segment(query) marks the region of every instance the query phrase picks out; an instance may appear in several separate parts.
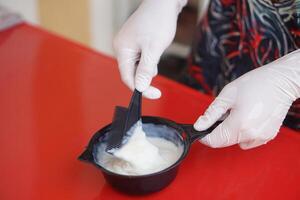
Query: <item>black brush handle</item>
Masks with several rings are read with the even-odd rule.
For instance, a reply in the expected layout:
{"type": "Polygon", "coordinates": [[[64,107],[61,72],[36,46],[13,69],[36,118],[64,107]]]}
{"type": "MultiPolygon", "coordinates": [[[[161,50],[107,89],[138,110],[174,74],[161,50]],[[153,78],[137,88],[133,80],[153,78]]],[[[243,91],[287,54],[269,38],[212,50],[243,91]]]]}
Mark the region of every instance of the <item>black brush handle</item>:
{"type": "Polygon", "coordinates": [[[140,121],[141,115],[141,109],[142,97],[142,93],[135,89],[133,94],[129,105],[128,110],[125,126],[124,133],[126,133],[139,119],[140,121]]]}
{"type": "Polygon", "coordinates": [[[119,106],[116,106],[115,109],[113,120],[111,127],[110,133],[108,136],[106,151],[109,152],[109,150],[119,147],[122,141],[123,136],[123,132],[127,115],[127,108],[119,106]]]}
{"type": "Polygon", "coordinates": [[[121,145],[124,137],[128,131],[141,117],[141,102],[142,96],[141,92],[135,90],[132,95],[130,103],[128,108],[120,107],[121,106],[116,106],[111,129],[107,143],[106,152],[111,153],[110,150],[117,148],[120,148],[121,145]]]}

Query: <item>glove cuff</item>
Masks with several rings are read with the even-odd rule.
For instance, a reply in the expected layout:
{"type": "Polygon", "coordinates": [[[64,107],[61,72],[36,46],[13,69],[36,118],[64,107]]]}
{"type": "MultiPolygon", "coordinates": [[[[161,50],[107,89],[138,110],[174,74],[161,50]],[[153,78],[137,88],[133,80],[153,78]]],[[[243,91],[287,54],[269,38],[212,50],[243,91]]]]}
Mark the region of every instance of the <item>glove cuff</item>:
{"type": "Polygon", "coordinates": [[[175,11],[177,15],[182,11],[183,7],[187,4],[188,0],[145,0],[141,3],[144,4],[148,4],[153,5],[153,4],[159,7],[163,7],[168,10],[165,12],[171,11],[169,10],[175,11]]]}
{"type": "Polygon", "coordinates": [[[187,4],[188,0],[177,0],[178,2],[178,13],[180,13],[185,5],[187,4]]]}
{"type": "Polygon", "coordinates": [[[300,98],[300,49],[295,51],[287,55],[287,72],[290,77],[291,83],[294,85],[295,89],[295,99],[300,98]]]}
{"type": "Polygon", "coordinates": [[[289,90],[292,95],[293,95],[293,99],[295,100],[300,97],[300,49],[299,49],[288,54],[271,63],[270,62],[270,67],[275,70],[282,75],[282,77],[288,80],[289,90]]]}

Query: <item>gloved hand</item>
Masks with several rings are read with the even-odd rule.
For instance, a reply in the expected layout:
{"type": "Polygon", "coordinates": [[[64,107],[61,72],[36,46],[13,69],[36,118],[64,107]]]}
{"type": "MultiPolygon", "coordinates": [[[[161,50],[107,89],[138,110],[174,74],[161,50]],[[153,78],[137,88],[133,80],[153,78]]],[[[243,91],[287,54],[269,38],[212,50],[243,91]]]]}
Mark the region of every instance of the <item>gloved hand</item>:
{"type": "Polygon", "coordinates": [[[229,110],[230,112],[226,119],[208,135],[199,142],[214,148],[224,147],[236,144],[239,144],[242,149],[249,149],[266,143],[275,137],[293,101],[300,97],[300,50],[297,50],[273,62],[249,72],[227,85],[223,89],[206,111],[203,116],[200,116],[194,125],[194,128],[199,131],[207,129],[229,110]]]}
{"type": "Polygon", "coordinates": [[[170,44],[174,38],[176,30],[177,17],[182,8],[187,2],[187,0],[144,0],[139,7],[130,17],[125,23],[114,40],[114,47],[117,58],[122,81],[132,90],[135,88],[141,92],[143,92],[143,95],[148,98],[153,99],[159,98],[161,94],[160,90],[150,85],[153,77],[157,75],[157,65],[163,52],[170,44]]]}

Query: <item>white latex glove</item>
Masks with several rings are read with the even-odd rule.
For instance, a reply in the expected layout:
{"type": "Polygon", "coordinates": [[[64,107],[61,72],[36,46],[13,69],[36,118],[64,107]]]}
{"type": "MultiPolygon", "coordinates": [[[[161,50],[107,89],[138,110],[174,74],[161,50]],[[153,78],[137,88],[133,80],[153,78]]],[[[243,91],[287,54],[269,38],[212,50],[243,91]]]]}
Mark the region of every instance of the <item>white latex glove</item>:
{"type": "Polygon", "coordinates": [[[176,30],[177,17],[182,8],[186,4],[187,0],[144,0],[139,7],[130,17],[125,23],[114,40],[114,47],[116,54],[122,81],[132,90],[135,88],[144,94],[144,96],[151,99],[156,99],[161,96],[161,92],[156,88],[150,86],[152,79],[157,73],[157,65],[163,52],[170,44],[174,38],[176,30]]]}
{"type": "Polygon", "coordinates": [[[201,140],[203,144],[216,148],[239,144],[242,149],[249,149],[260,145],[265,144],[276,136],[291,105],[296,99],[300,97],[300,50],[297,50],[271,63],[251,71],[232,82],[227,85],[216,98],[206,111],[203,116],[200,116],[194,125],[195,129],[200,131],[208,128],[230,109],[230,113],[224,121],[212,131],[213,132],[201,140]]]}

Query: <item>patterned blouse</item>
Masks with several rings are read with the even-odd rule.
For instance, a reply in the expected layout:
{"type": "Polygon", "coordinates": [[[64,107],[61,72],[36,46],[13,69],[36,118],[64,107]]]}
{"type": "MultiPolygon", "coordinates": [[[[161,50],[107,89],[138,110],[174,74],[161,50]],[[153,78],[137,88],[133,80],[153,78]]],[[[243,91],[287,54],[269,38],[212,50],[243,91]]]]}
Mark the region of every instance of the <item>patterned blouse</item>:
{"type": "MultiPolygon", "coordinates": [[[[212,95],[217,95],[225,85],[238,77],[251,70],[273,61],[282,56],[299,48],[300,46],[300,0],[211,0],[205,15],[199,23],[196,38],[189,61],[188,71],[188,84],[199,90],[212,95]]],[[[284,122],[284,124],[295,129],[300,130],[300,99],[297,99],[292,106],[284,122]]]]}

